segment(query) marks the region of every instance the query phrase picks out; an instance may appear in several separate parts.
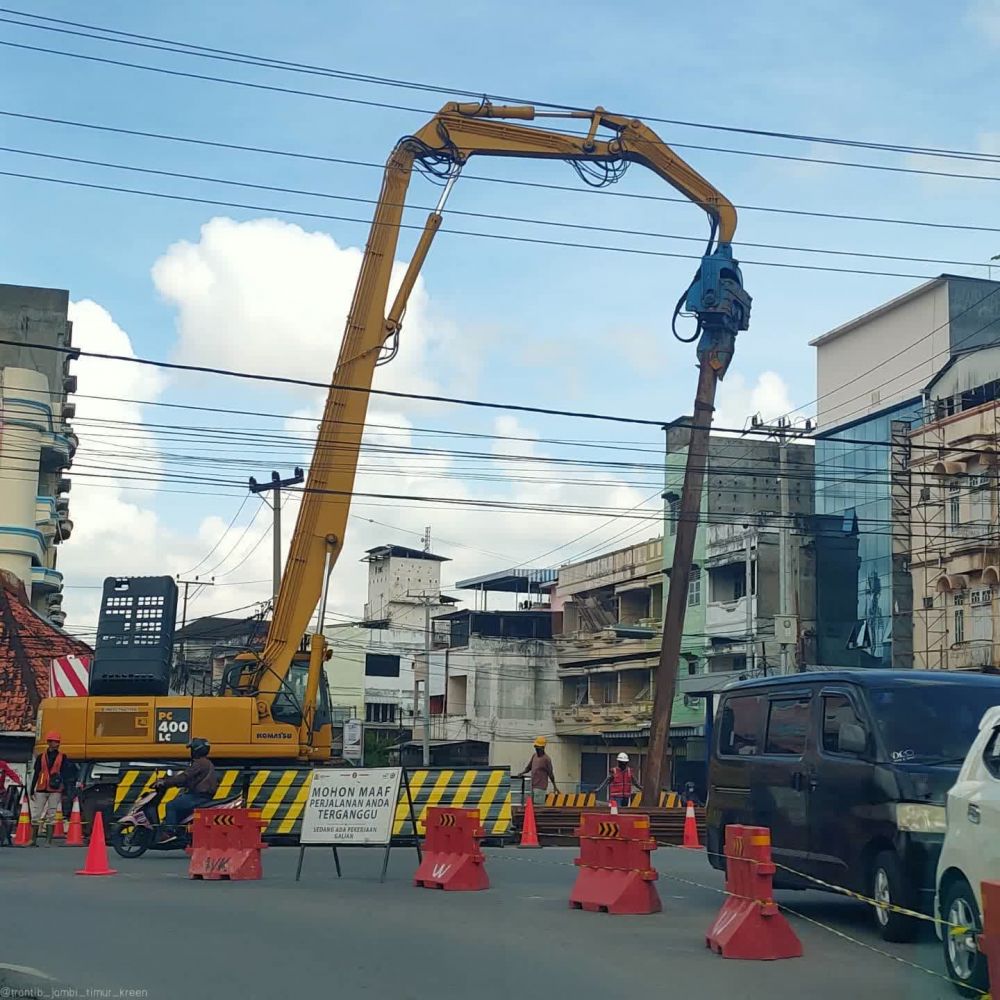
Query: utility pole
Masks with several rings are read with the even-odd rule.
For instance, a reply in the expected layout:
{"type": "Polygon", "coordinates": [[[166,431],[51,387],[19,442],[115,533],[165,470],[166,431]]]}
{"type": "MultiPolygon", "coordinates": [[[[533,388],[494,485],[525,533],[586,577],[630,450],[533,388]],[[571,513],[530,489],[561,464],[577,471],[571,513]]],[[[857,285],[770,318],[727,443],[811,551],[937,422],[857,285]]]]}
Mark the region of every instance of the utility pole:
{"type": "Polygon", "coordinates": [[[186,682],[187,677],[186,658],[186,638],[183,634],[187,623],[187,615],[189,592],[191,585],[199,588],[214,586],[214,577],[204,580],[196,576],[191,580],[182,580],[179,575],[176,579],[177,584],[183,586],[182,611],[182,620],[181,627],[182,637],[180,643],[179,659],[182,672],[186,682]]]}
{"type": "MultiPolygon", "coordinates": [[[[425,594],[424,603],[424,659],[425,671],[423,697],[423,720],[424,718],[422,757],[424,767],[429,767],[431,762],[430,745],[430,684],[431,662],[430,607],[430,597],[425,594]]],[[[430,553],[431,527],[426,526],[423,538],[423,552],[430,553]]]]}
{"type": "MultiPolygon", "coordinates": [[[[790,563],[791,514],[790,509],[790,478],[788,466],[788,446],[791,441],[811,431],[812,425],[810,420],[801,428],[794,428],[789,417],[783,416],[768,424],[755,415],[751,422],[752,429],[767,431],[777,442],[779,454],[779,483],[780,505],[779,538],[779,617],[784,620],[790,620],[792,616],[791,588],[793,579],[790,563]]],[[[780,645],[780,673],[785,674],[791,673],[790,658],[790,648],[793,644],[783,640],[780,645]]],[[[798,624],[796,620],[794,635],[798,636],[798,624]]],[[[784,640],[788,635],[781,635],[784,640]]]]}
{"type": "Polygon", "coordinates": [[[667,761],[671,717],[676,687],[681,643],[700,509],[704,478],[708,460],[710,431],[717,386],[724,374],[732,357],[736,335],[721,328],[709,327],[704,330],[698,346],[699,374],[685,466],[685,472],[678,513],[678,522],[664,618],[660,656],[655,675],[655,692],[645,779],[643,783],[642,805],[655,808],[668,770],[667,761]]]}
{"type": "Polygon", "coordinates": [[[746,664],[751,676],[754,676],[754,641],[753,566],[752,547],[753,525],[748,522],[745,526],[745,589],[746,611],[746,664]]]}
{"type": "Polygon", "coordinates": [[[274,494],[270,503],[273,513],[273,567],[272,571],[273,581],[273,598],[276,602],[280,590],[281,572],[281,490],[301,483],[305,480],[302,468],[296,467],[293,476],[283,480],[277,471],[272,471],[270,482],[260,483],[251,476],[249,480],[249,489],[251,493],[260,495],[264,502],[268,503],[263,494],[269,491],[274,494]]]}

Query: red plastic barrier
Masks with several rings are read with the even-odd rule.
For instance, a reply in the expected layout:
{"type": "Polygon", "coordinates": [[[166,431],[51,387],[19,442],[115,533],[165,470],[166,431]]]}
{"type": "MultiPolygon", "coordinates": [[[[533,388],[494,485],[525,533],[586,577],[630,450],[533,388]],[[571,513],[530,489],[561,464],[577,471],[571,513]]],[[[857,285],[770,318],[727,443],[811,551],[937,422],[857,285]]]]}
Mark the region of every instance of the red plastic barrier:
{"type": "Polygon", "coordinates": [[[995,992],[1000,985],[1000,882],[992,881],[981,882],[983,931],[978,940],[980,950],[987,958],[990,982],[995,992]]]}
{"type": "Polygon", "coordinates": [[[490,885],[479,843],[485,833],[482,827],[478,810],[458,808],[431,807],[427,809],[426,828],[422,861],[414,877],[414,884],[419,887],[458,891],[487,890],[490,885]]]}
{"type": "Polygon", "coordinates": [[[262,878],[261,851],[266,847],[261,840],[261,833],[266,825],[259,810],[220,807],[196,810],[192,827],[192,844],[190,851],[189,877],[193,879],[216,880],[257,880],[262,878]]]}
{"type": "Polygon", "coordinates": [[[654,882],[659,877],[649,857],[657,845],[650,835],[649,815],[635,814],[583,813],[576,833],[580,840],[580,855],[574,862],[580,869],[569,899],[572,908],[616,914],[645,914],[659,912],[662,907],[654,882]]]}
{"type": "Polygon", "coordinates": [[[756,960],[771,960],[801,957],[803,952],[801,943],[774,901],[772,883],[775,867],[771,858],[770,832],[768,828],[728,825],[725,833],[726,889],[729,895],[706,937],[706,945],[725,958],[756,960]]]}

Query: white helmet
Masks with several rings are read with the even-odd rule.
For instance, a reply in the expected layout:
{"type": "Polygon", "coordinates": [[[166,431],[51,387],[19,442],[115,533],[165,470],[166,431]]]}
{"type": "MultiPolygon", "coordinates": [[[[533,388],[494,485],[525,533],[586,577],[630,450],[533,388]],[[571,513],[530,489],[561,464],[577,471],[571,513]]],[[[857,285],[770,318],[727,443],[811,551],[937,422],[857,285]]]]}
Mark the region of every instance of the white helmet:
{"type": "Polygon", "coordinates": [[[617,756],[616,760],[620,762],[629,763],[629,757],[627,753],[621,752],[617,756]]]}

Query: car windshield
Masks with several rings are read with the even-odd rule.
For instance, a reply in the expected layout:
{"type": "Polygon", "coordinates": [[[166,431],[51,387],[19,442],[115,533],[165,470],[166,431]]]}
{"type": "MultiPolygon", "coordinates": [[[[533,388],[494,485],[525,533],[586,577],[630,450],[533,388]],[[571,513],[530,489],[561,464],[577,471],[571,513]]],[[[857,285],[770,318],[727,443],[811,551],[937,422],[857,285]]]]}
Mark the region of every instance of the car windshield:
{"type": "Polygon", "coordinates": [[[961,763],[978,731],[979,723],[986,709],[1000,702],[1000,685],[990,684],[975,686],[944,683],[933,688],[923,684],[870,690],[869,697],[874,716],[890,758],[897,763],[961,763]]]}

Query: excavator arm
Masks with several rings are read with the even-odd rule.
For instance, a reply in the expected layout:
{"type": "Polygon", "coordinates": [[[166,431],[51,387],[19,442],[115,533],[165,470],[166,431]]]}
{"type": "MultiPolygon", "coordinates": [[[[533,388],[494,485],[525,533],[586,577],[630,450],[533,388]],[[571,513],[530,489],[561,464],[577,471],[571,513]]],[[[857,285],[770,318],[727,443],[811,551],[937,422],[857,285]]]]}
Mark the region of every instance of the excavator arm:
{"type": "Polygon", "coordinates": [[[329,574],[342,550],[375,367],[394,352],[408,300],[441,221],[445,201],[463,166],[472,155],[566,160],[609,181],[617,178],[628,163],[637,162],[656,173],[707,213],[711,223],[710,243],[695,277],[674,313],[684,307],[698,319],[700,356],[711,355],[713,368],[721,379],[731,358],[735,334],[748,327],[750,301],[730,246],[738,222],[733,205],[640,121],[606,113],[599,108],[592,112],[553,112],[483,103],[445,105],[421,130],[400,140],[388,160],[339,355],[327,398],[267,641],[262,654],[245,663],[234,693],[255,696],[258,718],[267,719],[275,697],[284,685],[294,656],[322,595],[320,616],[312,641],[301,734],[306,743],[326,647],[321,633],[329,574]],[[441,178],[445,187],[435,210],[430,214],[392,304],[386,309],[406,193],[415,163],[441,178]],[[556,131],[518,123],[544,117],[576,120],[586,125],[586,131],[556,131]],[[610,138],[598,138],[601,129],[611,132],[610,138]]]}

